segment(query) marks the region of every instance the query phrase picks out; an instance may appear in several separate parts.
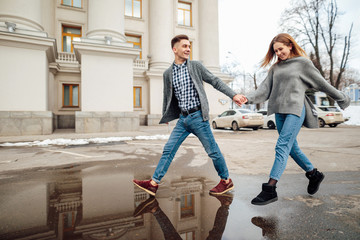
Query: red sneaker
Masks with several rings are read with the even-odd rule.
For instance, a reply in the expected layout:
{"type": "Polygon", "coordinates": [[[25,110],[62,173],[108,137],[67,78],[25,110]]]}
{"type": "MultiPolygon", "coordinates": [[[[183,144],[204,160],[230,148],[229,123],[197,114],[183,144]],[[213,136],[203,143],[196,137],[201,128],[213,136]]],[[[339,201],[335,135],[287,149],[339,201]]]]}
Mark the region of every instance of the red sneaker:
{"type": "Polygon", "coordinates": [[[154,186],[150,183],[152,181],[150,180],[142,181],[134,179],[133,182],[136,186],[150,194],[150,195],[155,196],[156,192],[158,188],[158,185],[154,186]]]}
{"type": "Polygon", "coordinates": [[[210,190],[210,194],[219,195],[223,194],[233,189],[234,187],[233,183],[231,179],[229,179],[229,183],[226,184],[225,180],[221,180],[219,184],[217,186],[210,190]]]}

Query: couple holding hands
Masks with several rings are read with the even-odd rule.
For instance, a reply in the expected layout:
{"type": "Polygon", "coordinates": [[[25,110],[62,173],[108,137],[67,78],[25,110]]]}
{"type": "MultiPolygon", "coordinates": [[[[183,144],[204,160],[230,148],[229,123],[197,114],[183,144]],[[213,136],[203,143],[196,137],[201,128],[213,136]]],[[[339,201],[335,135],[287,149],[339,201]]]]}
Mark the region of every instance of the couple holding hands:
{"type": "Polygon", "coordinates": [[[211,195],[221,195],[233,189],[234,185],[229,175],[225,160],[213,136],[209,122],[209,105],[203,85],[203,81],[210,84],[216,89],[231,98],[237,105],[262,103],[268,100],[268,115],[275,114],[276,124],[279,135],[275,149],[275,158],[268,182],[262,184],[262,191],[250,202],[255,205],[264,205],[277,201],[276,185],[285,169],[289,154],[297,164],[305,171],[305,175],[309,180],[307,190],[310,195],[317,192],[324,177],[323,173],[318,171],[299,147],[296,138],[302,126],[313,128],[318,128],[317,114],[311,102],[305,95],[305,91],[309,89],[315,89],[326,93],[335,100],[342,110],[349,106],[350,100],[348,96],[334,88],[326,81],[308,58],[305,52],[288,33],[280,33],[272,39],[265,57],[262,62],[261,67],[265,67],[276,61],[270,68],[266,78],[260,85],[258,89],[245,96],[238,94],[206,69],[200,62],[188,60],[191,52],[189,38],[185,35],[177,35],[171,41],[171,45],[175,58],[174,63],[164,72],[163,77],[164,84],[162,117],[159,123],[166,123],[178,118],[177,123],[163,149],[163,153],[151,179],[143,181],[134,179],[134,184],[151,195],[155,196],[158,186],[168,169],[178,149],[187,136],[192,133],[199,139],[208,155],[212,160],[215,168],[220,178],[219,184],[209,191],[211,195]]]}

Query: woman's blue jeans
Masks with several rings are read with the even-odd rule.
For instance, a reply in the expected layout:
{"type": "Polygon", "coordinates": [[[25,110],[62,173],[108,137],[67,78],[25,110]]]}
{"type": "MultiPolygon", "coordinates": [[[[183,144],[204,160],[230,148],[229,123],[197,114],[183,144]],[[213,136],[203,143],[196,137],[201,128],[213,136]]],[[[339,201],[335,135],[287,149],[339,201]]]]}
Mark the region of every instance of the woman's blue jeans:
{"type": "Polygon", "coordinates": [[[310,171],[314,168],[312,164],[306,156],[301,150],[297,142],[296,138],[303,124],[305,116],[305,106],[300,117],[292,114],[282,114],[276,113],[275,118],[277,129],[279,136],[275,149],[275,160],[272,169],[270,173],[270,178],[274,179],[278,181],[283,173],[285,169],[289,155],[293,158],[298,165],[306,172],[310,171]]]}
{"type": "Polygon", "coordinates": [[[152,178],[155,182],[159,183],[166,173],[177,151],[182,143],[187,137],[191,133],[198,137],[208,155],[212,160],[215,168],[217,172],[221,179],[227,179],[229,176],[228,171],[225,160],[215,140],[213,135],[208,121],[203,121],[202,114],[200,110],[185,116],[181,115],[177,123],[170,136],[170,137],[163,150],[163,153],[157,166],[152,178]]]}

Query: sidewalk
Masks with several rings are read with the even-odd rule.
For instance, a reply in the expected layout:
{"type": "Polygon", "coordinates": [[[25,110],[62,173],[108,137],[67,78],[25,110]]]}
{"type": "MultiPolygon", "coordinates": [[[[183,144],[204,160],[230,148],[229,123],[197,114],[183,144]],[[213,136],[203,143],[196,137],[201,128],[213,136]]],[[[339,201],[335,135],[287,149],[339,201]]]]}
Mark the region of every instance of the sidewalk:
{"type": "Polygon", "coordinates": [[[141,136],[164,135],[169,135],[176,123],[170,123],[169,125],[165,124],[153,126],[140,126],[138,131],[109,132],[95,133],[75,133],[75,129],[58,129],[53,132],[53,134],[47,135],[36,135],[14,136],[0,136],[0,143],[5,143],[26,142],[41,141],[49,139],[83,139],[96,138],[119,137],[130,137],[141,136]]]}

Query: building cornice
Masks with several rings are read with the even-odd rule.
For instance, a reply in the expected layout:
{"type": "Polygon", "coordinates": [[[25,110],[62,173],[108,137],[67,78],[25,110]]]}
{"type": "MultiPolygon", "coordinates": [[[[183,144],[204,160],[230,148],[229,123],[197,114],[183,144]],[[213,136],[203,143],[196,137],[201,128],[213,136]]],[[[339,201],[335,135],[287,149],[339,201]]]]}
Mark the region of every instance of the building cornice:
{"type": "Polygon", "coordinates": [[[1,31],[0,32],[0,45],[4,46],[20,48],[39,50],[46,51],[48,62],[54,62],[57,58],[56,44],[56,40],[52,38],[34,36],[22,34],[5,32],[1,31]]]}
{"type": "Polygon", "coordinates": [[[117,57],[119,56],[126,57],[130,58],[134,60],[140,55],[140,49],[135,49],[131,47],[126,46],[120,46],[101,44],[96,43],[80,42],[73,42],[75,53],[77,59],[81,64],[81,55],[84,54],[91,54],[93,55],[94,53],[100,56],[104,56],[105,55],[117,57]]]}

